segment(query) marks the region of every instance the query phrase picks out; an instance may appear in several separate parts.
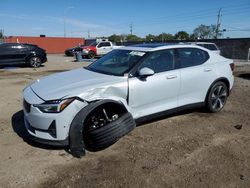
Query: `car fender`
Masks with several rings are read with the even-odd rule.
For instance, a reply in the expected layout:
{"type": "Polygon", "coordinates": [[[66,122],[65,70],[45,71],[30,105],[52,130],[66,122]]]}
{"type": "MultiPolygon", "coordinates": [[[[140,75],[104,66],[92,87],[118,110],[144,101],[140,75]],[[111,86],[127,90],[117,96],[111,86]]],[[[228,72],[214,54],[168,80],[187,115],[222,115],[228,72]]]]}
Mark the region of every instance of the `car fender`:
{"type": "Polygon", "coordinates": [[[39,53],[34,52],[36,51],[32,51],[26,56],[25,60],[26,62],[29,61],[30,58],[33,57],[39,57],[39,53]]]}

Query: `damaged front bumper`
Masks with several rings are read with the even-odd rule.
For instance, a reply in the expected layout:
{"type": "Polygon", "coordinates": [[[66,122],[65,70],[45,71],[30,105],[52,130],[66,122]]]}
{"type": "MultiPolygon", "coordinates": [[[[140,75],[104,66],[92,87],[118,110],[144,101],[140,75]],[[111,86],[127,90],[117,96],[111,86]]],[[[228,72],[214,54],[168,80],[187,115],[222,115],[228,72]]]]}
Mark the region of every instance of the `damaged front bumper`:
{"type": "Polygon", "coordinates": [[[33,105],[45,102],[35,94],[30,87],[29,87],[24,90],[24,100],[23,104],[24,118],[25,127],[30,135],[31,135],[31,139],[44,144],[60,146],[64,146],[69,144],[68,140],[70,124],[77,113],[83,108],[89,104],[82,101],[76,100],[74,101],[60,113],[46,113],[42,112],[36,107],[33,105]]]}

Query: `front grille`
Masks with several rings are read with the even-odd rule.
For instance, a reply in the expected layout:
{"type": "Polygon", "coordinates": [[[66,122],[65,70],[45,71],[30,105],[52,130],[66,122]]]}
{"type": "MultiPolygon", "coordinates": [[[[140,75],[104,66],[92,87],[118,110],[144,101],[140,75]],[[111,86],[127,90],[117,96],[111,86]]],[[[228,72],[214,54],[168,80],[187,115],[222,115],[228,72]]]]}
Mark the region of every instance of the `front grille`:
{"type": "Polygon", "coordinates": [[[31,104],[29,104],[24,98],[23,102],[23,106],[27,113],[29,113],[30,112],[31,104]]]}

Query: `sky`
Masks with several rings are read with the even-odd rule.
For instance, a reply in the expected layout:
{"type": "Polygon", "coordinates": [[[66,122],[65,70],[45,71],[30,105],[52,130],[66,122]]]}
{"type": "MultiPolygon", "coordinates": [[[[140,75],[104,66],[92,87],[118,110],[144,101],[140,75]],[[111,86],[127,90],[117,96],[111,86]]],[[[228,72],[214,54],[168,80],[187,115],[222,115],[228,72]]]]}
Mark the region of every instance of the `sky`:
{"type": "Polygon", "coordinates": [[[209,25],[217,23],[217,17],[219,9],[221,8],[221,25],[220,29],[226,29],[222,37],[238,38],[236,37],[250,37],[250,0],[188,0],[179,0],[175,1],[171,0],[96,0],[89,1],[85,0],[0,0],[0,29],[4,29],[4,35],[9,36],[37,36],[42,35],[60,37],[65,35],[68,37],[96,37],[109,36],[113,34],[129,34],[132,24],[132,33],[141,37],[143,37],[148,34],[152,34],[157,35],[163,32],[173,34],[179,31],[185,31],[191,34],[195,28],[201,24],[209,25]]]}

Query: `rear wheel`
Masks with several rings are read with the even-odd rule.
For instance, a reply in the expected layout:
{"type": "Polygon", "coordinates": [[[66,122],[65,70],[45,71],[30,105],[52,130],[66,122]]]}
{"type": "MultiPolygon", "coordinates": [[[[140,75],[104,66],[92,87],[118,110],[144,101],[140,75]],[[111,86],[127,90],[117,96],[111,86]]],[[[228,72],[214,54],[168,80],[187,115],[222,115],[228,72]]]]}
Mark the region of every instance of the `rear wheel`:
{"type": "Polygon", "coordinates": [[[40,58],[38,57],[32,57],[29,59],[29,63],[31,67],[36,68],[41,66],[42,62],[40,58]]]}
{"type": "Polygon", "coordinates": [[[228,89],[225,83],[220,81],[214,84],[210,90],[207,99],[207,109],[211,112],[213,113],[218,112],[221,110],[222,110],[226,103],[228,95],[228,89]]]}

